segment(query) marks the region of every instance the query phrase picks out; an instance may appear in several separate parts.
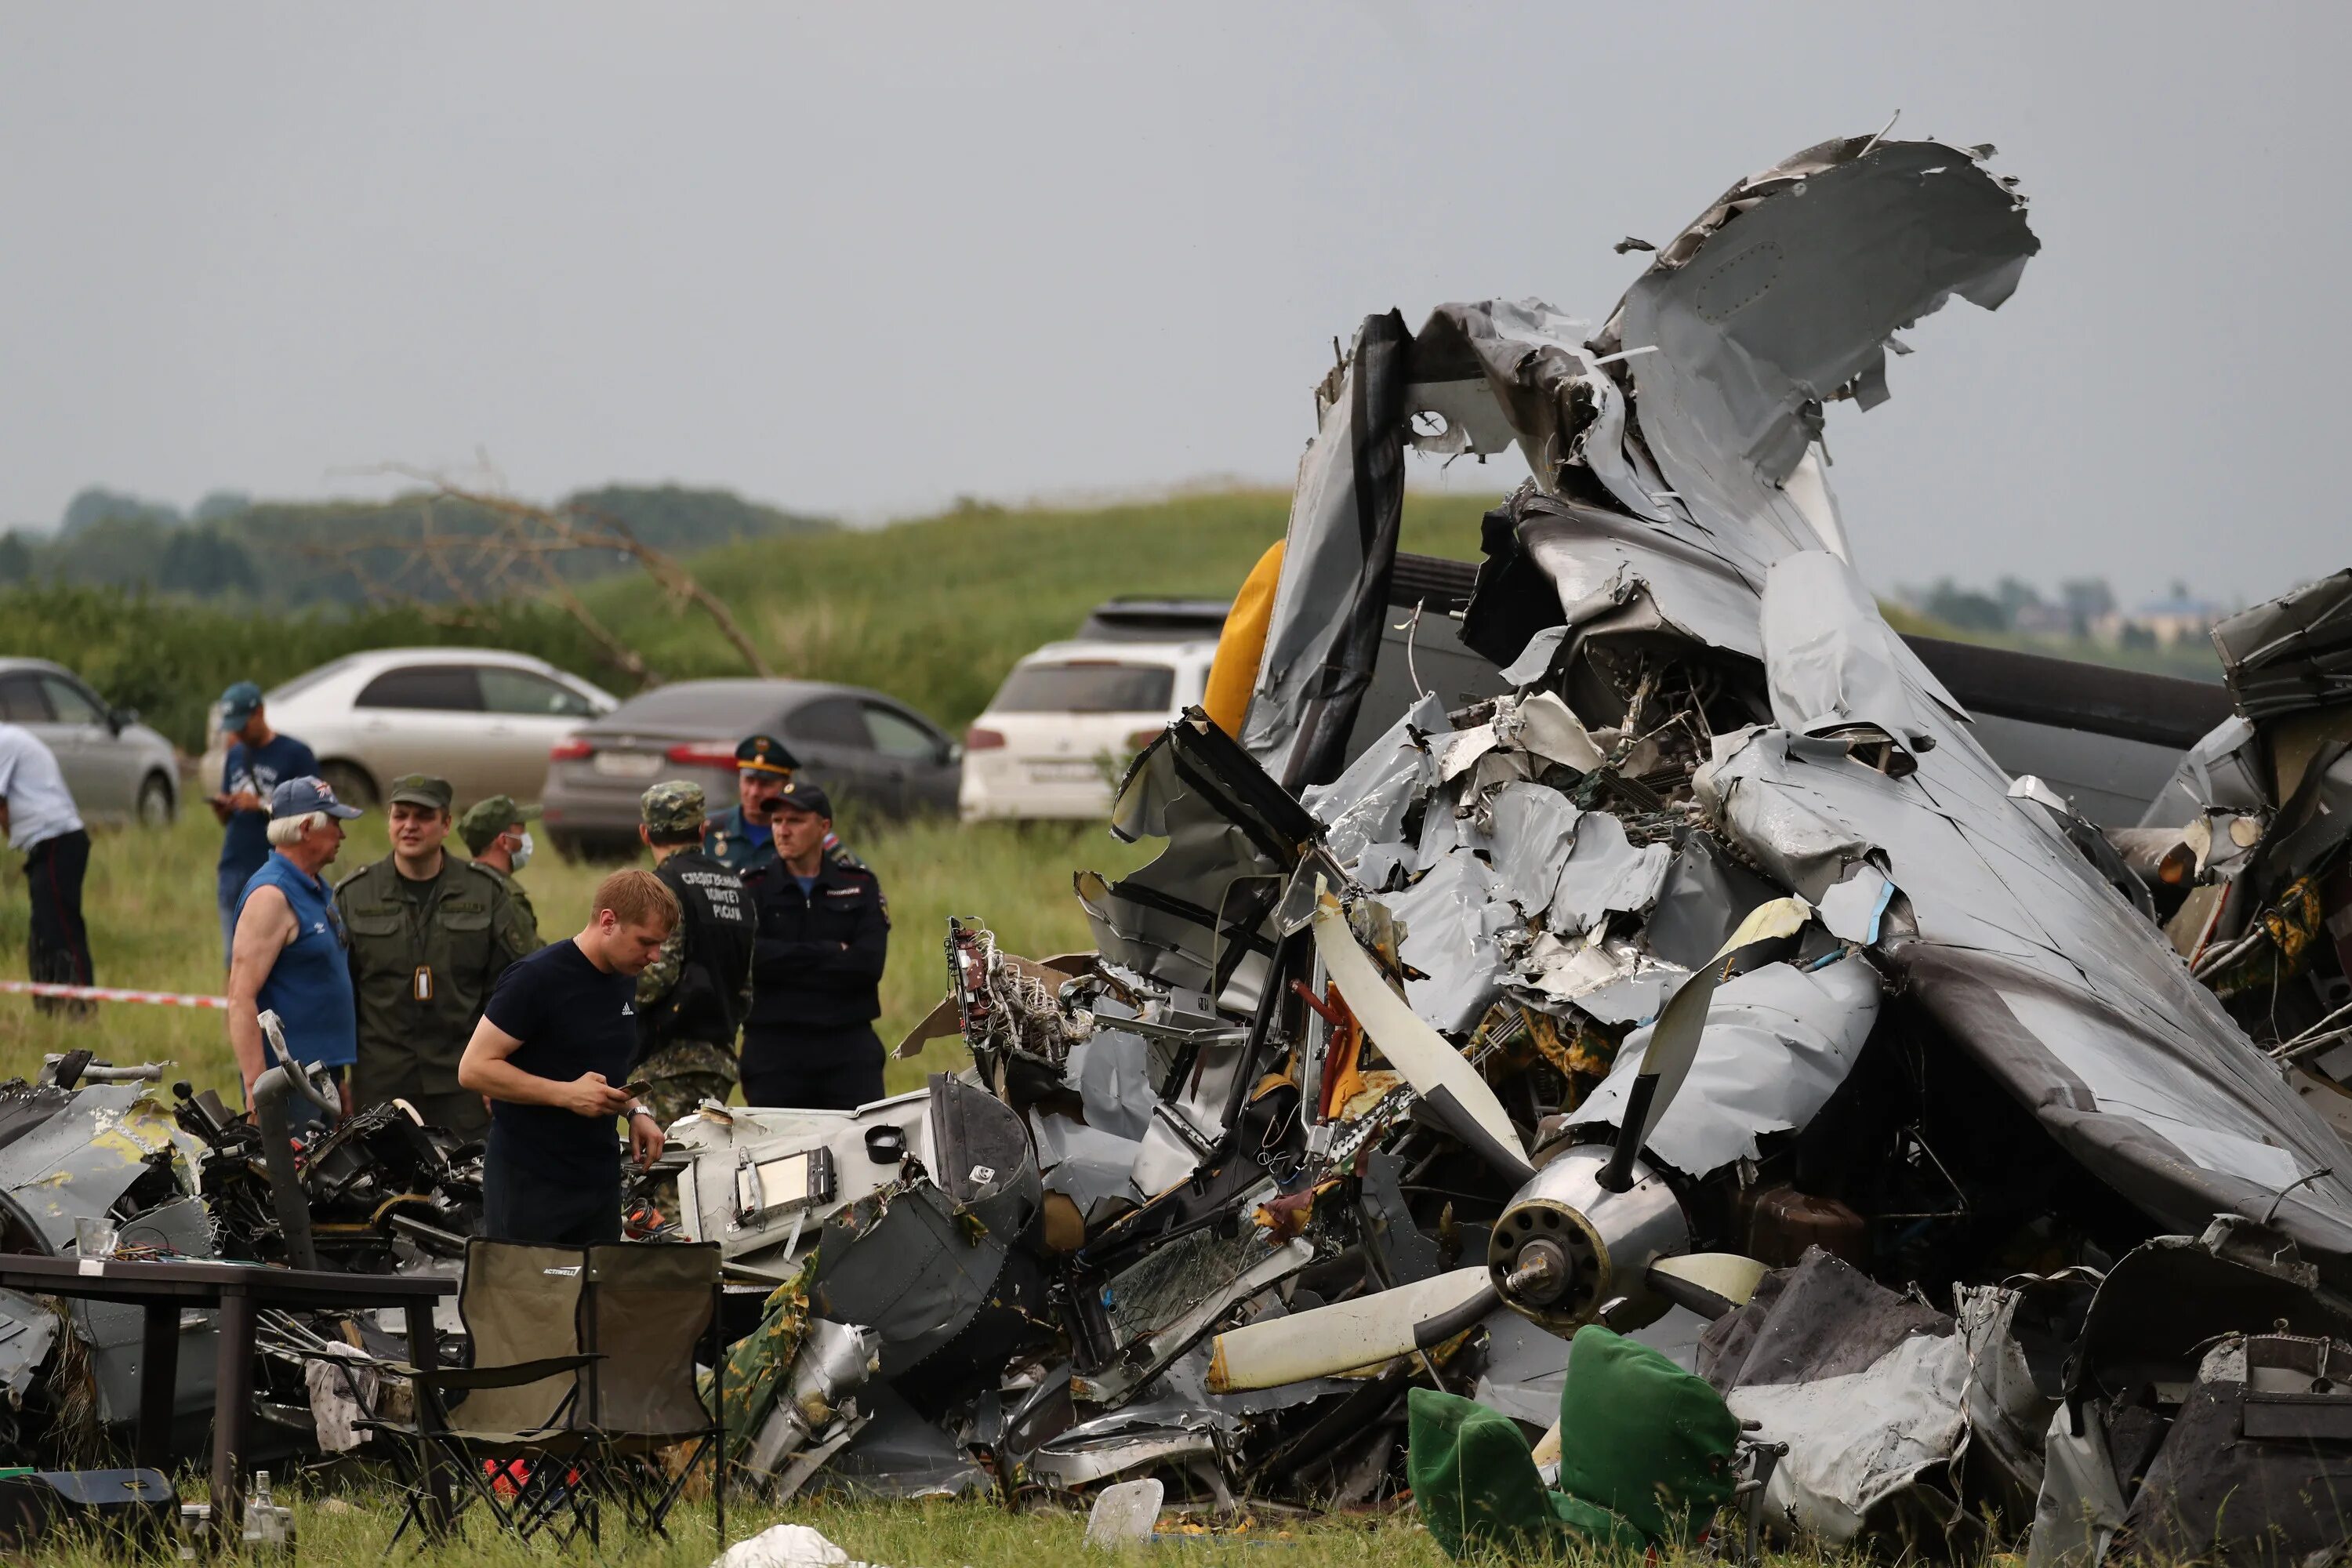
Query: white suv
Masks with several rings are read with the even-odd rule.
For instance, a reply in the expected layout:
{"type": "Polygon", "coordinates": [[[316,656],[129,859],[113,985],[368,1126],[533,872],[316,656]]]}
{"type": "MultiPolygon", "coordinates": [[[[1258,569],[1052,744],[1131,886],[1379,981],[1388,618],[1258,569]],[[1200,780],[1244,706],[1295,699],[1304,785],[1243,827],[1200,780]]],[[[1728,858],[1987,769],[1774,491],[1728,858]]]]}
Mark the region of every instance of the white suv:
{"type": "Polygon", "coordinates": [[[967,733],[958,805],[961,818],[1104,818],[1115,785],[1129,760],[1186,707],[1201,701],[1216,643],[1209,639],[1176,642],[1086,640],[1050,644],[1022,659],[967,733]]]}

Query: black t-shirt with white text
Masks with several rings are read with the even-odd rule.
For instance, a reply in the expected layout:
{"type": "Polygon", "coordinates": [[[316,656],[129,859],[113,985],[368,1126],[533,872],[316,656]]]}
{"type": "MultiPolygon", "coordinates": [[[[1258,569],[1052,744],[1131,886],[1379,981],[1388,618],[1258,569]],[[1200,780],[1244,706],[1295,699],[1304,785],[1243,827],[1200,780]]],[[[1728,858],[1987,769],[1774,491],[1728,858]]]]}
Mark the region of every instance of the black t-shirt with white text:
{"type": "MultiPolygon", "coordinates": [[[[510,965],[500,976],[484,1009],[487,1020],[523,1043],[506,1058],[513,1067],[535,1076],[564,1083],[595,1071],[616,1088],[624,1085],[637,1041],[634,977],[598,970],[572,939],[561,940],[510,965]]],[[[547,1177],[592,1180],[601,1184],[616,1181],[621,1151],[614,1119],[582,1116],[562,1107],[496,1101],[488,1153],[492,1161],[512,1161],[547,1177]]]]}

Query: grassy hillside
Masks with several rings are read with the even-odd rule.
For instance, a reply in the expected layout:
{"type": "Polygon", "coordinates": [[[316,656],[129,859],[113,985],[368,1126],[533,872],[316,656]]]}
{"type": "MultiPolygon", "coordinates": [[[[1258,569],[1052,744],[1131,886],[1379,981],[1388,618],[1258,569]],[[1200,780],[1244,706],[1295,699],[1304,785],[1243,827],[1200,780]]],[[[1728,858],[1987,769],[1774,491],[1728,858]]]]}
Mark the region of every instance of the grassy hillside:
{"type": "MultiPolygon", "coordinates": [[[[1283,533],[1290,500],[1286,492],[1238,490],[1096,509],[1048,510],[976,508],[866,531],[845,531],[740,542],[694,558],[699,579],[722,595],[782,674],[882,687],[954,729],[979,713],[1014,659],[1045,642],[1071,636],[1091,606],[1113,595],[1230,596],[1262,552],[1283,533]]],[[[642,584],[617,580],[599,584],[583,596],[603,618],[670,677],[741,674],[741,663],[699,616],[676,611],[642,584]]],[[[1475,560],[1479,521],[1491,498],[1411,495],[1405,502],[1403,550],[1475,560]]]]}

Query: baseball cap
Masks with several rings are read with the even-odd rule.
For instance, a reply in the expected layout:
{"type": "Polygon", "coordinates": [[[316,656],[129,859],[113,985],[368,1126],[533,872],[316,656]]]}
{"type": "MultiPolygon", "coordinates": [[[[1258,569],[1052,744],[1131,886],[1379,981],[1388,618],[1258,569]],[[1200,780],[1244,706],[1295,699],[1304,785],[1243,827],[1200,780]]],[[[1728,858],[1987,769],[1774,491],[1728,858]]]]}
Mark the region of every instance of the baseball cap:
{"type": "Polygon", "coordinates": [[[810,812],[830,819],[833,814],[829,798],[822,788],[812,781],[795,780],[775,799],[776,808],[810,812]]]}
{"type": "Polygon", "coordinates": [[[457,829],[470,854],[480,855],[490,843],[510,828],[541,816],[539,805],[521,805],[507,795],[497,795],[478,802],[457,819],[457,829]]]}
{"type": "Polygon", "coordinates": [[[446,779],[418,773],[412,773],[394,779],[386,796],[387,804],[409,804],[422,805],[441,812],[450,811],[454,797],[454,788],[446,779]]]}
{"type": "Polygon", "coordinates": [[[665,835],[701,831],[708,815],[706,797],[701,786],[689,781],[671,780],[654,784],[644,793],[640,800],[641,818],[647,829],[665,835]]]}
{"type": "Polygon", "coordinates": [[[782,742],[772,736],[761,734],[748,737],[740,743],[735,752],[739,772],[762,773],[790,778],[798,765],[797,760],[782,742]]]}
{"type": "Polygon", "coordinates": [[[228,729],[240,728],[263,704],[263,693],[256,682],[241,680],[229,685],[219,700],[222,724],[228,729]]]}
{"type": "Polygon", "coordinates": [[[270,815],[272,821],[299,816],[316,812],[323,812],[333,817],[347,819],[362,815],[360,809],[339,802],[330,785],[320,778],[307,775],[286,780],[277,785],[270,797],[270,815]]]}

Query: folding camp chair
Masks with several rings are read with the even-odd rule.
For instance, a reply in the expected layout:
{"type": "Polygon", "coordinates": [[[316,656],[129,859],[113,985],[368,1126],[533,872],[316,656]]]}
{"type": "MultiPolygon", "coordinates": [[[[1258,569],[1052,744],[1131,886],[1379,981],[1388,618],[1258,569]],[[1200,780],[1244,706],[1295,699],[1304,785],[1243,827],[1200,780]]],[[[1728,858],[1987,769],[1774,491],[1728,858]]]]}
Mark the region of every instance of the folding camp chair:
{"type": "MultiPolygon", "coordinates": [[[[592,1436],[584,1471],[589,1489],[617,1502],[635,1527],[667,1537],[666,1521],[689,1478],[707,1458],[712,1464],[714,1507],[720,1544],[725,1542],[721,1393],[715,1384],[708,1405],[698,1385],[697,1352],[717,1323],[722,1283],[719,1247],[715,1244],[642,1243],[590,1247],[580,1315],[581,1348],[593,1357],[584,1371],[586,1395],[580,1424],[592,1436]],[[662,1455],[679,1448],[667,1466],[662,1455]]],[[[722,1377],[724,1356],[713,1343],[713,1359],[722,1377]]]]}
{"type": "Polygon", "coordinates": [[[471,1368],[431,1371],[394,1365],[416,1391],[414,1422],[369,1424],[394,1437],[410,1459],[408,1502],[393,1539],[395,1543],[411,1523],[427,1526],[434,1466],[453,1467],[464,1487],[456,1499],[456,1512],[483,1505],[500,1526],[526,1538],[562,1520],[564,1542],[583,1531],[598,1541],[596,1498],[581,1483],[581,1469],[593,1440],[584,1420],[585,1375],[596,1363],[595,1352],[580,1342],[588,1254],[583,1249],[541,1247],[476,1237],[467,1243],[458,1308],[474,1348],[471,1368]]]}

